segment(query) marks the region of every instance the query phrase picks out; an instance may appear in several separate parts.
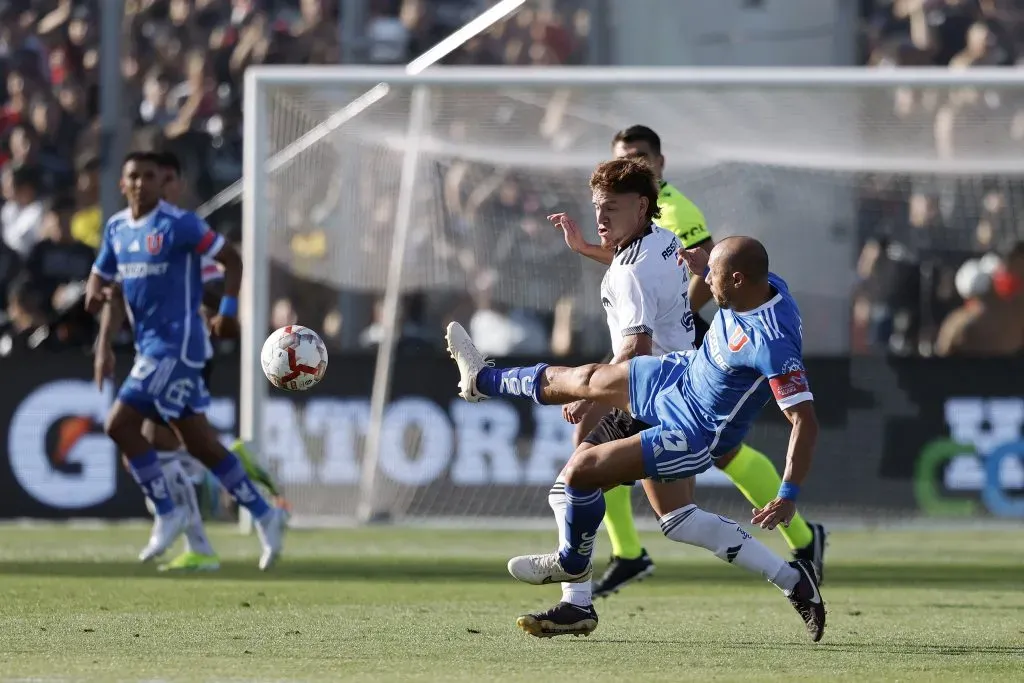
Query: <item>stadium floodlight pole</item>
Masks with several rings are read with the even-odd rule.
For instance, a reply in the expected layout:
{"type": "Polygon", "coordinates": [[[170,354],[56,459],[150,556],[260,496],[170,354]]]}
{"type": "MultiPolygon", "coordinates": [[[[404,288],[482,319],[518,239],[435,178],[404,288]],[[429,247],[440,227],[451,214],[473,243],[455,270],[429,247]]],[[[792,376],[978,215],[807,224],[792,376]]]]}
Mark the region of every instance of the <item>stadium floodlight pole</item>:
{"type": "MultiPolygon", "coordinates": [[[[401,326],[401,281],[405,263],[407,239],[412,220],[421,139],[428,123],[429,105],[429,89],[424,86],[416,86],[412,93],[406,143],[396,208],[396,222],[382,310],[382,338],[378,347],[370,404],[369,418],[362,463],[360,495],[357,517],[364,522],[374,521],[380,511],[375,508],[376,477],[383,433],[384,416],[389,399],[393,363],[401,326]]],[[[522,6],[526,0],[502,0],[469,22],[407,65],[404,71],[410,75],[418,74],[497,22],[503,20],[522,6]]]]}
{"type": "MultiPolygon", "coordinates": [[[[267,160],[265,172],[269,175],[283,169],[304,152],[386,96],[391,91],[388,83],[381,81],[282,149],[267,160]]],[[[466,42],[518,10],[528,0],[501,0],[410,62],[404,68],[406,74],[413,76],[432,66],[466,42]]],[[[197,214],[205,218],[227,205],[239,199],[243,193],[244,181],[239,179],[197,208],[197,214]]]]}

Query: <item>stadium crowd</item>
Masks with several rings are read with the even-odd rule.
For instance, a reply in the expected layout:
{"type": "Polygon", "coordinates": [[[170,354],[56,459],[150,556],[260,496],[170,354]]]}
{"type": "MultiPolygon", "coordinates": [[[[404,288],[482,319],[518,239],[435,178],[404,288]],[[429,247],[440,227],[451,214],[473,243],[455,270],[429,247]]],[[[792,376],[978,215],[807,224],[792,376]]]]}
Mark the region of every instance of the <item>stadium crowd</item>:
{"type": "MultiPolygon", "coordinates": [[[[7,303],[0,330],[0,355],[15,347],[89,346],[94,323],[80,308],[81,283],[102,234],[99,201],[99,0],[2,0],[0,8],[0,172],[4,202],[0,216],[0,291],[7,303]]],[[[187,191],[182,203],[193,209],[241,176],[241,77],[247,65],[262,63],[337,63],[347,54],[367,63],[403,64],[479,12],[479,0],[372,0],[363,29],[346,32],[338,3],[319,0],[126,0],[123,24],[124,129],[131,129],[131,147],[172,151],[182,162],[187,191]],[[341,45],[345,35],[358,35],[358,45],[341,45]]],[[[933,354],[942,324],[971,298],[994,295],[1001,269],[975,260],[989,252],[1005,252],[1024,236],[1017,218],[1024,198],[1024,182],[1008,177],[900,175],[866,177],[858,227],[862,251],[856,265],[860,283],[854,297],[852,342],[855,353],[933,354]],[[958,290],[956,274],[963,265],[976,277],[961,276],[958,290]]],[[[581,339],[579,288],[584,273],[543,220],[545,213],[570,201],[557,193],[558,178],[535,172],[528,177],[473,161],[460,161],[437,169],[446,218],[434,246],[467,277],[470,296],[413,295],[406,299],[402,349],[432,348],[440,344],[435,318],[454,316],[479,329],[483,346],[494,354],[580,351],[581,339]],[[508,269],[525,258],[538,265],[512,298],[524,305],[509,307],[501,296],[514,276],[508,269]],[[479,223],[514,225],[496,244],[465,248],[479,223]],[[565,275],[545,282],[543,272],[565,275]]],[[[1024,0],[862,0],[862,62],[871,66],[928,65],[963,68],[975,65],[1015,65],[1024,57],[1024,0]]],[[[518,13],[448,56],[447,63],[536,65],[585,63],[591,19],[582,0],[556,0],[518,13]]],[[[341,306],[338,291],[286,263],[308,260],[310,244],[291,239],[285,267],[272,269],[272,325],[301,320],[322,330],[329,345],[370,348],[380,339],[379,300],[356,294],[357,306],[341,306]]],[[[950,147],[963,110],[988,106],[987,101],[951,101],[903,91],[896,93],[894,116],[925,119],[939,151],[950,147]]],[[[210,224],[234,240],[240,237],[240,208],[236,203],[213,213],[210,224]]],[[[368,240],[363,260],[378,264],[383,241],[368,240]]],[[[1007,143],[1024,139],[1023,113],[1006,132],[1007,143]]]]}
{"type": "MultiPolygon", "coordinates": [[[[0,355],[15,347],[88,346],[93,334],[93,323],[80,307],[81,285],[101,236],[99,197],[99,22],[100,0],[5,0],[0,3],[0,83],[0,164],[3,194],[0,290],[7,302],[0,329],[0,355]]],[[[320,0],[126,0],[123,27],[124,129],[132,130],[130,147],[171,151],[181,160],[186,182],[185,206],[193,208],[239,178],[241,171],[241,82],[246,66],[261,63],[313,64],[341,62],[339,2],[320,0]]],[[[359,61],[403,64],[479,12],[478,0],[373,0],[353,52],[359,61]]],[[[447,59],[451,63],[548,64],[579,61],[581,52],[565,13],[523,12],[516,20],[472,41],[447,59]]],[[[304,294],[314,284],[285,276],[276,284],[275,320],[291,316],[321,319],[328,331],[341,323],[333,302],[308,311],[304,294]]],[[[209,219],[216,229],[235,239],[239,237],[240,209],[234,204],[209,219]]],[[[360,337],[367,346],[374,343],[374,324],[369,310],[365,322],[345,321],[367,327],[360,337]]]]}
{"type": "MultiPolygon", "coordinates": [[[[1014,267],[1015,244],[1024,237],[1024,225],[1019,218],[1024,207],[1024,179],[1007,175],[989,176],[968,173],[875,175],[864,179],[859,230],[862,251],[856,265],[860,283],[854,298],[852,344],[855,353],[887,353],[900,355],[1019,354],[1024,347],[1020,306],[989,306],[984,315],[1001,318],[1001,325],[987,325],[986,340],[969,346],[948,343],[951,329],[965,323],[965,309],[977,312],[1007,292],[1005,274],[1014,267]]],[[[931,66],[961,69],[977,66],[1019,66],[1024,58],[1024,0],[876,0],[863,2],[862,62],[873,67],[931,66]]],[[[1010,147],[1024,141],[1024,103],[971,90],[940,93],[906,88],[894,92],[893,115],[903,121],[912,121],[934,138],[935,153],[939,159],[955,159],[960,145],[995,144],[1010,147]],[[989,136],[992,127],[973,125],[985,120],[1008,121],[1001,141],[972,136],[989,136]]]]}

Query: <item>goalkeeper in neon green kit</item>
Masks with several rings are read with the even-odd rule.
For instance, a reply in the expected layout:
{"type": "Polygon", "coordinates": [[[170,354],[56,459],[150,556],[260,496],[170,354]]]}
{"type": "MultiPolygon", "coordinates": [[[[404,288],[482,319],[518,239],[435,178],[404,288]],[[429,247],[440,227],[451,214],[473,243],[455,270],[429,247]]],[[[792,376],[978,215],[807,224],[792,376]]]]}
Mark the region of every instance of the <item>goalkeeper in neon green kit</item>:
{"type": "MultiPolygon", "coordinates": [[[[605,492],[606,512],[603,520],[612,544],[612,561],[601,579],[593,585],[594,597],[606,597],[630,583],[645,578],[653,573],[655,564],[640,543],[634,521],[631,500],[632,486],[620,486],[605,492]]],[[[763,454],[745,443],[731,459],[723,458],[716,463],[755,507],[761,508],[775,497],[781,482],[776,466],[763,454]]],[[[655,221],[658,226],[675,232],[684,248],[702,247],[710,251],[713,242],[701,210],[674,187],[661,179],[658,203],[661,217],[655,221]]],[[[808,524],[798,512],[788,527],[778,527],[795,556],[811,563],[821,582],[826,531],[820,524],[808,524]]],[[[665,160],[661,153],[661,138],[650,128],[636,124],[617,133],[612,142],[614,157],[639,157],[645,159],[662,178],[665,160]]],[[[692,276],[689,286],[689,296],[696,323],[694,346],[699,346],[709,326],[697,312],[712,299],[710,290],[702,277],[692,276]]],[[[579,445],[599,422],[607,409],[595,405],[576,426],[574,445],[579,445]]],[[[580,254],[607,265],[611,263],[614,254],[594,243],[573,246],[580,254]]]]}

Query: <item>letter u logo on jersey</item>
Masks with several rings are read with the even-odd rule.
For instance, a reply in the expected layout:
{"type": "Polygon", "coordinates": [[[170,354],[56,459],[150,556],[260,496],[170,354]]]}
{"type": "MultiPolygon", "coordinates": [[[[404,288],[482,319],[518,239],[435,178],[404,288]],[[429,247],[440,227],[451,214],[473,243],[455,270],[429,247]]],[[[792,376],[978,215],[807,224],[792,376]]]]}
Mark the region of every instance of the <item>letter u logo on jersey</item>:
{"type": "Polygon", "coordinates": [[[163,234],[159,233],[152,233],[146,236],[146,244],[148,252],[154,255],[158,254],[162,250],[163,240],[163,234]]]}
{"type": "Polygon", "coordinates": [[[728,344],[730,351],[738,353],[749,340],[748,337],[741,327],[737,325],[733,330],[729,337],[728,344]]]}

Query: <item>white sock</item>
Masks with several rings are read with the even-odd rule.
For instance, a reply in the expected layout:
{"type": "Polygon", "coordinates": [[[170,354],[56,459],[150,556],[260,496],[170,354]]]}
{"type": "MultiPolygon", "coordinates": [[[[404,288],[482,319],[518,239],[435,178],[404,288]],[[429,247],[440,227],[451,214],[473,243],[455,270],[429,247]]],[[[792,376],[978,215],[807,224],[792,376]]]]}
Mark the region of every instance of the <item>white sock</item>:
{"type": "Polygon", "coordinates": [[[784,591],[792,591],[799,579],[799,572],[791,567],[785,560],[745,531],[733,520],[701,510],[694,503],[668,513],[659,519],[663,533],[672,540],[705,548],[721,559],[760,575],[784,591]]]}
{"type": "MultiPolygon", "coordinates": [[[[565,494],[565,482],[560,478],[557,479],[549,493],[548,503],[554,513],[558,532],[560,549],[567,544],[565,520],[568,504],[565,494]]],[[[589,607],[592,603],[592,581],[588,580],[584,582],[572,583],[562,583],[562,601],[581,607],[589,607]]]]}
{"type": "Polygon", "coordinates": [[[200,509],[193,484],[179,460],[165,460],[163,467],[164,473],[167,480],[171,495],[177,507],[187,510],[189,517],[189,523],[184,533],[185,552],[193,552],[205,555],[213,555],[214,551],[205,530],[200,509]]]}

